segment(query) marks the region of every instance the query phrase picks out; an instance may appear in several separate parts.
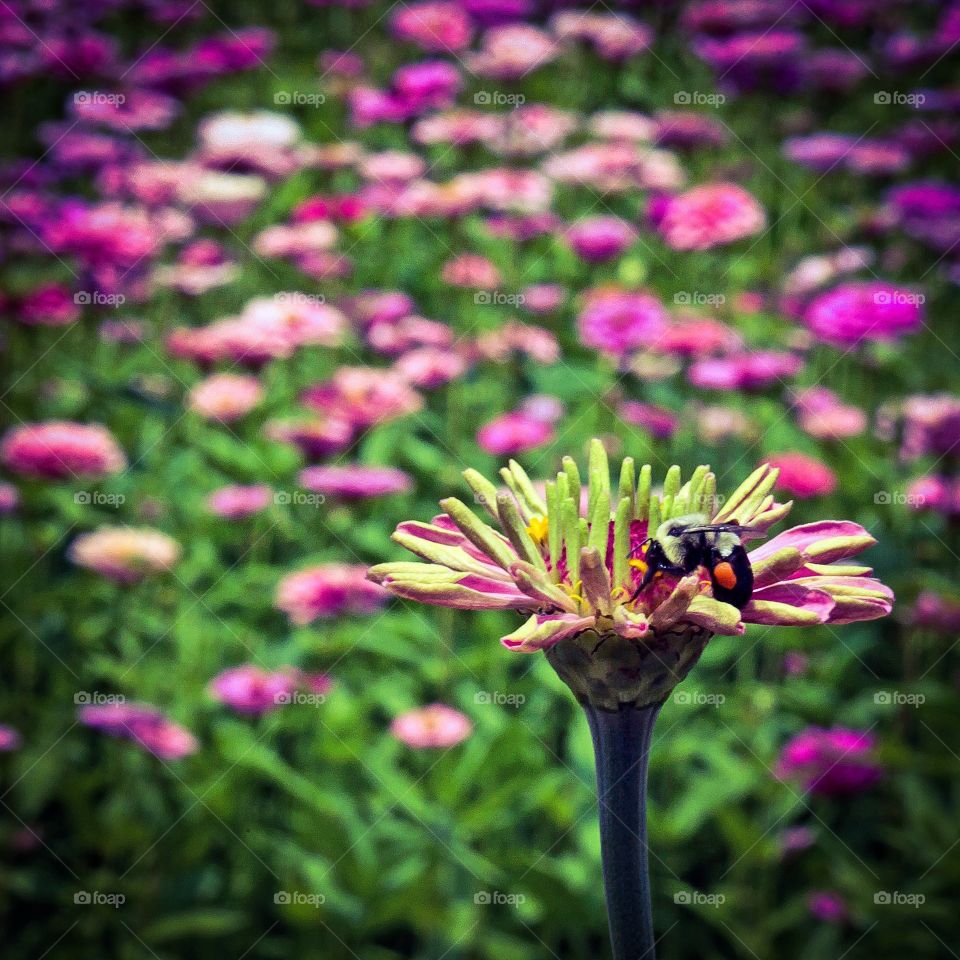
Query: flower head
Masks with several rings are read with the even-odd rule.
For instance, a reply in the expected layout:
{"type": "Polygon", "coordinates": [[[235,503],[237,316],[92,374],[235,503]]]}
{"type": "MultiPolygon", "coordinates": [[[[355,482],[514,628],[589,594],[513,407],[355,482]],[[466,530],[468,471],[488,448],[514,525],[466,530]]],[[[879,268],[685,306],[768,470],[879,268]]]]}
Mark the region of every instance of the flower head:
{"type": "Polygon", "coordinates": [[[49,422],[24,424],[9,430],[0,444],[0,459],[10,470],[23,475],[48,479],[62,479],[74,477],[96,478],[119,472],[126,466],[126,459],[110,432],[103,426],[96,424],[90,425],[67,421],[47,421],[49,422]]]}
{"type": "Polygon", "coordinates": [[[473,726],[469,718],[459,711],[444,704],[435,703],[425,707],[408,711],[396,717],[391,724],[391,733],[398,740],[411,747],[418,749],[450,747],[464,740],[471,734],[473,726]]]}
{"type": "Polygon", "coordinates": [[[856,793],[873,785],[882,776],[882,769],[869,757],[875,746],[875,739],[869,732],[839,727],[828,730],[812,727],[799,733],[785,745],[779,759],[776,772],[781,780],[798,780],[809,792],[827,795],[856,793]]]}
{"type": "Polygon", "coordinates": [[[173,567],[180,557],[180,546],[175,540],[160,531],[149,528],[120,527],[102,527],[95,532],[80,534],[69,547],[69,557],[75,564],[92,570],[113,581],[126,584],[137,582],[147,575],[164,572],[173,567]]]}
{"type": "Polygon", "coordinates": [[[703,465],[683,484],[679,466],[669,469],[661,493],[653,492],[650,466],[637,470],[631,457],[623,462],[618,487],[611,487],[607,454],[598,439],[591,444],[585,511],[581,507],[581,476],[575,462],[569,457],[542,497],[521,466],[513,461],[500,473],[511,494],[505,495],[474,469],[464,473],[468,486],[500,530],[481,520],[463,501],[453,497],[440,502],[445,512],[428,523],[409,521],[399,524],[392,538],[427,562],[390,562],[371,567],[369,577],[399,597],[455,608],[515,610],[529,615],[524,624],[501,639],[506,648],[523,652],[546,650],[553,666],[579,697],[615,709],[625,703],[642,705],[661,701],[692,667],[713,634],[741,635],[747,623],[800,626],[874,619],[890,612],[894,595],[864,567],[840,563],[876,542],[862,527],[850,522],[824,521],[793,528],[746,555],[753,577],[752,595],[739,607],[718,597],[718,574],[701,564],[652,566],[651,537],[660,540],[686,525],[727,525],[745,542],[761,538],[791,510],[773,497],[778,471],[764,464],[725,500],[718,497],[715,475],[703,465]]]}

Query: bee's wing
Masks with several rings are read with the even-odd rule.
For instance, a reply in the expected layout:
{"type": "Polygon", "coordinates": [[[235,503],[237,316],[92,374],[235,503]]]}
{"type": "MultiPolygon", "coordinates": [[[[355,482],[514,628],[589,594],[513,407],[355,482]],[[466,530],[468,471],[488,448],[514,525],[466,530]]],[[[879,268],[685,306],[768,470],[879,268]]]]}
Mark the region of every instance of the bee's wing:
{"type": "Polygon", "coordinates": [[[689,533],[712,532],[716,532],[720,533],[725,532],[740,536],[746,533],[752,532],[753,528],[734,523],[720,523],[716,524],[705,524],[687,527],[684,532],[689,533]]]}

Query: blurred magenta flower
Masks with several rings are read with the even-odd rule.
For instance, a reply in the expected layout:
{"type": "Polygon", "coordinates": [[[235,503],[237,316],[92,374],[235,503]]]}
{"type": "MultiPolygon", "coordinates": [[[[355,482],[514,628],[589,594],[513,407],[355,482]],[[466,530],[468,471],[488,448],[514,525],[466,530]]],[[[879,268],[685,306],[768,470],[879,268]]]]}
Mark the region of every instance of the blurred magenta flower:
{"type": "Polygon", "coordinates": [[[655,347],[667,328],[669,316],[659,299],[651,293],[639,290],[623,290],[613,287],[600,287],[586,292],[583,306],[577,318],[579,336],[583,344],[606,353],[620,356],[645,348],[655,347]]]}
{"type": "Polygon", "coordinates": [[[871,732],[839,727],[828,729],[810,727],[793,737],[782,749],[775,771],[778,779],[798,781],[806,791],[816,794],[835,795],[857,793],[874,785],[882,777],[882,768],[872,759],[876,741],[871,732]]]}
{"type": "Polygon", "coordinates": [[[18,749],[21,744],[21,737],[18,731],[14,728],[8,725],[0,724],[0,752],[9,752],[18,749]]]}
{"type": "Polygon", "coordinates": [[[228,485],[217,490],[210,494],[206,502],[210,512],[227,519],[242,519],[264,510],[274,502],[274,490],[266,485],[228,485]]]}
{"type": "Polygon", "coordinates": [[[421,410],[423,403],[421,395],[414,390],[403,376],[395,371],[370,367],[339,367],[330,380],[307,389],[302,396],[302,402],[316,412],[347,420],[356,429],[363,429],[421,410]]]}
{"type": "Polygon", "coordinates": [[[836,440],[860,435],[867,430],[867,417],[865,412],[857,407],[843,403],[836,393],[823,386],[815,386],[794,391],[791,396],[791,403],[796,411],[800,427],[811,436],[823,440],[836,440]]]}
{"type": "Polygon", "coordinates": [[[7,431],[0,446],[0,459],[7,468],[16,473],[44,479],[87,478],[95,479],[119,472],[126,467],[126,458],[111,434],[105,427],[95,424],[90,425],[67,421],[50,421],[42,423],[24,424],[7,431]]]}
{"type": "Polygon", "coordinates": [[[355,500],[379,497],[409,491],[412,486],[412,478],[399,468],[353,464],[337,464],[308,467],[299,474],[299,483],[305,489],[339,499],[355,500]]]}
{"type": "Polygon", "coordinates": [[[893,340],[902,335],[915,332],[924,325],[923,295],[902,287],[880,281],[874,282],[848,282],[820,295],[811,302],[804,315],[803,322],[817,338],[833,345],[851,347],[868,340],[893,340]]]}
{"type": "Polygon", "coordinates": [[[900,455],[907,460],[914,460],[924,455],[933,454],[940,459],[960,452],[960,397],[947,393],[908,396],[902,403],[902,415],[904,424],[902,445],[900,455]]]}
{"type": "Polygon", "coordinates": [[[550,422],[521,411],[513,411],[499,416],[480,427],[477,433],[477,444],[486,452],[499,456],[515,455],[550,443],[554,436],[554,428],[550,422]]]}
{"type": "Polygon", "coordinates": [[[400,39],[409,41],[429,52],[446,52],[462,50],[470,44],[472,37],[472,24],[461,4],[447,0],[425,0],[417,3],[407,4],[392,14],[390,23],[393,34],[400,39]]]}
{"type": "Polygon", "coordinates": [[[79,535],[71,544],[68,553],[70,560],[77,565],[94,571],[107,578],[122,584],[134,583],[150,575],[170,570],[179,560],[181,551],[179,544],[166,534],[153,528],[117,527],[103,527],[93,532],[79,535]]]}
{"type": "Polygon", "coordinates": [[[709,183],[691,189],[684,193],[668,198],[665,207],[658,211],[657,227],[667,245],[676,251],[703,250],[732,243],[760,232],[766,227],[766,215],[757,200],[743,188],[731,183],[709,183]]]}
{"type": "Polygon", "coordinates": [[[679,417],[671,411],[655,405],[633,400],[624,400],[618,406],[617,411],[619,416],[626,422],[645,430],[657,439],[667,439],[673,435],[679,426],[679,417]]]}
{"type": "Polygon", "coordinates": [[[569,226],[566,231],[566,239],[573,251],[582,259],[590,263],[602,263],[616,258],[636,241],[638,234],[635,228],[619,217],[611,216],[598,216],[585,218],[569,226]]]}
{"type": "Polygon", "coordinates": [[[152,705],[123,702],[102,705],[94,704],[83,705],[78,712],[78,720],[85,725],[111,736],[131,740],[162,760],[176,760],[195,753],[199,748],[198,740],[187,730],[166,717],[152,705]]]}
{"type": "Polygon", "coordinates": [[[791,353],[769,350],[758,350],[749,352],[700,359],[688,369],[688,378],[693,385],[701,388],[727,391],[742,390],[760,390],[794,376],[803,368],[803,358],[791,353]]]}
{"type": "Polygon", "coordinates": [[[837,477],[833,470],[826,464],[814,457],[798,452],[771,453],[764,459],[779,471],[776,488],[800,499],[805,499],[828,495],[837,489],[837,477]]]}
{"type": "Polygon", "coordinates": [[[484,78],[500,80],[515,80],[523,77],[555,59],[561,52],[560,46],[547,32],[529,24],[509,24],[491,28],[483,33],[479,52],[465,54],[463,59],[468,70],[484,78]]]}
{"type": "Polygon", "coordinates": [[[813,830],[806,826],[797,826],[784,829],[780,835],[780,845],[782,853],[787,856],[797,853],[809,848],[814,844],[816,836],[813,830]]]}
{"type": "Polygon", "coordinates": [[[816,919],[828,923],[841,924],[849,920],[849,909],[845,900],[840,894],[833,891],[814,891],[809,894],[807,903],[810,914],[816,919]]]}
{"type": "Polygon", "coordinates": [[[226,373],[214,375],[198,383],[191,389],[188,399],[188,406],[195,413],[207,419],[228,422],[235,421],[249,412],[263,400],[263,389],[256,377],[226,373]]]}
{"type": "Polygon", "coordinates": [[[80,318],[81,310],[73,293],[62,284],[50,283],[38,287],[31,291],[21,299],[16,315],[18,320],[28,326],[66,326],[80,318]]]}
{"type": "Polygon", "coordinates": [[[943,595],[932,590],[923,590],[918,596],[910,615],[911,623],[919,627],[948,635],[960,631],[960,599],[954,599],[943,595]]]}
{"type": "Polygon", "coordinates": [[[209,690],[213,698],[241,713],[260,714],[274,709],[289,702],[298,684],[296,672],[291,670],[267,671],[253,664],[247,664],[224,670],[210,681],[209,690]]]}
{"type": "Polygon", "coordinates": [[[330,563],[312,567],[286,576],[278,584],[274,602],[277,608],[287,614],[293,624],[302,627],[317,619],[325,619],[344,614],[365,615],[375,612],[389,597],[388,591],[369,581],[364,566],[330,563]]]}
{"type": "Polygon", "coordinates": [[[556,13],[550,20],[551,28],[558,39],[566,41],[582,41],[590,43],[602,58],[613,61],[621,61],[645,51],[652,43],[654,38],[653,31],[627,14],[618,11],[609,13],[573,10],[556,13]]]}
{"type": "Polygon", "coordinates": [[[473,725],[469,718],[459,711],[442,703],[435,703],[424,707],[408,711],[394,718],[390,728],[391,734],[398,740],[407,745],[416,749],[449,748],[463,741],[472,733],[473,725]]]}
{"type": "Polygon", "coordinates": [[[443,265],[441,275],[443,282],[455,286],[469,288],[488,289],[498,287],[502,281],[501,273],[489,259],[478,255],[465,253],[457,256],[448,261],[443,265]]]}
{"type": "Polygon", "coordinates": [[[436,348],[427,346],[407,351],[396,361],[395,370],[414,386],[426,390],[432,390],[457,379],[468,370],[468,362],[462,355],[451,349],[436,348]]]}
{"type": "Polygon", "coordinates": [[[8,515],[16,510],[20,500],[19,492],[13,484],[0,482],[0,516],[8,515]]]}

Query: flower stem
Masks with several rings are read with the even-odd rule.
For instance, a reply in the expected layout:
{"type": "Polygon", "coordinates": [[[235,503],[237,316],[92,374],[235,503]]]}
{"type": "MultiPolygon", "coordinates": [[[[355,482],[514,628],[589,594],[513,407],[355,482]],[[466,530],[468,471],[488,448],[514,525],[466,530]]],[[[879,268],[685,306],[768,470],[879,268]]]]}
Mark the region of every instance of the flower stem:
{"type": "Polygon", "coordinates": [[[650,896],[646,826],[646,788],[649,746],[660,704],[639,708],[627,707],[618,711],[610,711],[584,704],[594,744],[604,884],[614,960],[655,960],[654,940],[650,896]]]}

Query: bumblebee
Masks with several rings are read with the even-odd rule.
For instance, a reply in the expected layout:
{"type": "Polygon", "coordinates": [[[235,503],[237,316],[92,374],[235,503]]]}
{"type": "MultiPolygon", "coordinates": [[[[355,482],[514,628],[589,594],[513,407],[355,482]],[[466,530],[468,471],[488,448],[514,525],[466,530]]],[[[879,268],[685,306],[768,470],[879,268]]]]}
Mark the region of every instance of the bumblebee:
{"type": "Polygon", "coordinates": [[[709,524],[705,515],[695,514],[673,518],[662,523],[654,536],[645,541],[642,546],[649,544],[645,557],[646,571],[632,599],[636,598],[659,572],[681,575],[689,574],[703,566],[710,574],[714,598],[742,609],[751,597],[754,579],[752,569],[740,537],[750,529],[734,523],[709,524]]]}

